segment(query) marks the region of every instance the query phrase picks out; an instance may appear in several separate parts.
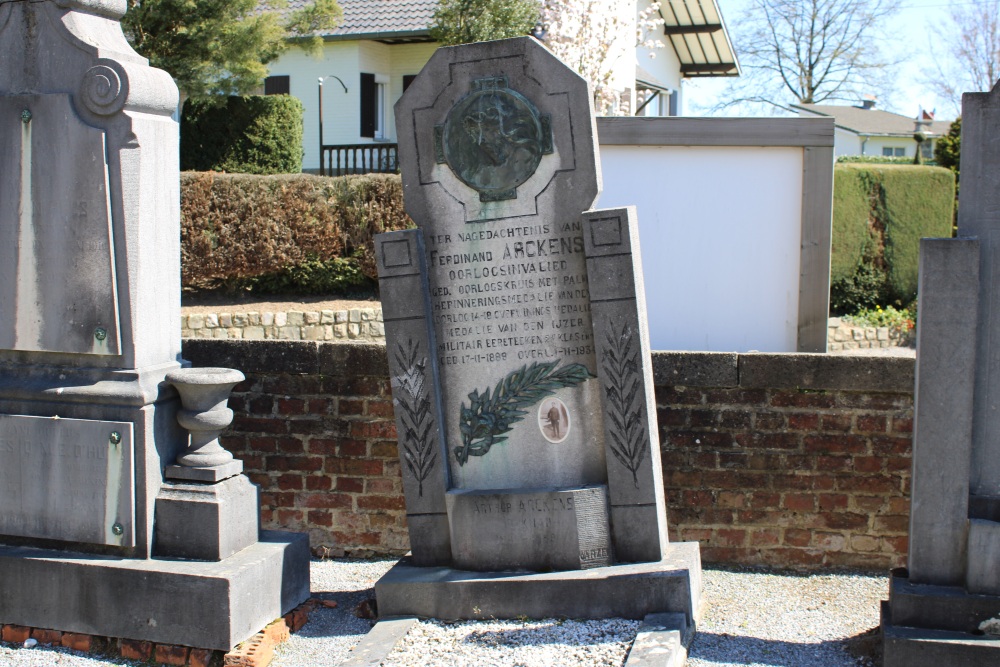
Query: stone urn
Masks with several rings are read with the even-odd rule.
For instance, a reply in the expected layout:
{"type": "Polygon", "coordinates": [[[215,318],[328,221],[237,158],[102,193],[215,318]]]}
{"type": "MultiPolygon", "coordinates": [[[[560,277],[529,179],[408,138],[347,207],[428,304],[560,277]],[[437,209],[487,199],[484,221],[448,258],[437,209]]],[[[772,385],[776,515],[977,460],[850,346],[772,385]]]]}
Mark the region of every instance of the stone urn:
{"type": "Polygon", "coordinates": [[[180,396],[182,407],[177,416],[179,424],[190,432],[190,444],[185,453],[176,459],[179,466],[205,468],[216,468],[233,461],[233,455],[221,446],[218,439],[221,432],[231,424],[234,414],[227,406],[227,401],[234,386],[245,379],[244,373],[234,369],[209,367],[205,368],[185,368],[169,372],[165,379],[176,388],[180,396]]]}

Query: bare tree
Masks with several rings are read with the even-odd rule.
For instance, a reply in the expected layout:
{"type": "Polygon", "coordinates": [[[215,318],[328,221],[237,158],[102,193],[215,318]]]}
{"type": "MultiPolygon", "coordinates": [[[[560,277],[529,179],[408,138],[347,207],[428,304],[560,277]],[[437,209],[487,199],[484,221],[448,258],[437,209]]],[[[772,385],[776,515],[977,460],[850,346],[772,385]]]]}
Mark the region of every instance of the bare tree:
{"type": "Polygon", "coordinates": [[[936,70],[931,78],[930,83],[935,93],[952,104],[956,113],[960,112],[962,92],[988,92],[1000,76],[1000,0],[986,0],[978,3],[963,5],[953,5],[950,12],[950,23],[931,28],[935,35],[934,50],[939,56],[935,58],[936,70]]]}
{"type": "Polygon", "coordinates": [[[888,73],[896,63],[887,59],[878,49],[877,38],[883,21],[897,9],[900,0],[752,0],[742,15],[734,24],[735,44],[744,74],[734,81],[718,107],[749,106],[787,109],[790,103],[819,103],[836,100],[856,101],[865,95],[885,90],[888,73]]]}

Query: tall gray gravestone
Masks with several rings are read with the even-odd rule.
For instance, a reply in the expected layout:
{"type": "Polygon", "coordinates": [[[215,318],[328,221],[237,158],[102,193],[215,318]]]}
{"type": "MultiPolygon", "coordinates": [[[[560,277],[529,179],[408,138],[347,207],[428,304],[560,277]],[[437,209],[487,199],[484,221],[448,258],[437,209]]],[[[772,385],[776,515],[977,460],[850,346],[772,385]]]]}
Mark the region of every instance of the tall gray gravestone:
{"type": "Polygon", "coordinates": [[[171,117],[179,98],[173,80],[130,49],[118,21],[126,9],[126,0],[38,0],[0,3],[0,623],[225,650],[253,634],[308,596],[308,545],[304,536],[258,532],[257,491],[213,438],[233,417],[224,404],[239,372],[204,373],[182,368],[180,335],[178,131],[171,117]],[[208,384],[215,403],[179,406],[175,385],[208,384]],[[196,435],[189,451],[186,428],[196,435]]]}
{"type": "Polygon", "coordinates": [[[462,618],[493,616],[641,617],[650,612],[683,612],[690,623],[696,615],[701,582],[698,544],[668,542],[635,209],[591,210],[601,183],[591,96],[586,82],[530,37],[439,49],[395,107],[405,204],[419,229],[379,235],[376,247],[412,554],[376,585],[380,613],[462,618]]]}
{"type": "Polygon", "coordinates": [[[992,135],[1000,129],[1000,83],[990,92],[964,94],[958,238],[921,240],[910,533],[907,571],[893,572],[889,602],[883,606],[885,667],[953,666],[1000,664],[1000,402],[1000,224],[1000,146],[992,135]]]}

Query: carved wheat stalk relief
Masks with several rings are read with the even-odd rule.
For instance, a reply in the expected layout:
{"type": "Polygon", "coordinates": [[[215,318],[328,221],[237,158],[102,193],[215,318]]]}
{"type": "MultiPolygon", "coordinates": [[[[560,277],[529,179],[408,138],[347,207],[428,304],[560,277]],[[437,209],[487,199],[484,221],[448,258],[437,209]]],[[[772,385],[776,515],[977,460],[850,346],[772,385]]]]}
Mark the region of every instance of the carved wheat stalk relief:
{"type": "Polygon", "coordinates": [[[402,427],[399,440],[403,450],[403,456],[408,468],[418,483],[418,495],[423,496],[423,485],[436,461],[436,453],[431,435],[433,424],[426,382],[427,357],[419,355],[419,342],[415,343],[410,338],[404,346],[401,342],[397,347],[395,354],[396,367],[401,371],[395,378],[396,392],[393,397],[400,410],[400,420],[402,427]]]}
{"type": "Polygon", "coordinates": [[[608,401],[609,432],[611,437],[610,449],[617,460],[632,473],[635,486],[639,488],[637,472],[648,451],[648,440],[642,419],[642,403],[646,396],[640,396],[638,346],[634,345],[633,331],[625,324],[620,334],[616,332],[613,322],[603,352],[602,367],[606,376],[605,391],[608,401]]]}

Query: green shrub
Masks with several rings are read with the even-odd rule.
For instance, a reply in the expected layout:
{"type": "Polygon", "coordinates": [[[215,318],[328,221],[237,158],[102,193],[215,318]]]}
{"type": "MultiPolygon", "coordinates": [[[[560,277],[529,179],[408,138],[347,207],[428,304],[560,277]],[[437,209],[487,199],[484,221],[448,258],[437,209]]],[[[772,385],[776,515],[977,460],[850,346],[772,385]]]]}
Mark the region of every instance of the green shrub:
{"type": "Polygon", "coordinates": [[[888,278],[893,298],[903,306],[916,298],[920,239],[927,237],[951,237],[955,182],[953,173],[943,168],[930,169],[925,167],[895,167],[881,170],[881,186],[884,198],[885,226],[885,259],[888,278]]]}
{"type": "Polygon", "coordinates": [[[957,172],[960,164],[961,136],[961,116],[951,123],[947,134],[939,138],[935,144],[934,153],[935,158],[939,166],[945,167],[957,172]]]}
{"type": "Polygon", "coordinates": [[[835,166],[831,275],[831,313],[841,314],[893,304],[904,307],[916,297],[920,238],[950,236],[955,183],[953,173],[943,168],[909,165],[839,164],[835,166]]]}
{"type": "Polygon", "coordinates": [[[229,97],[224,105],[209,101],[189,100],[184,107],[180,129],[180,155],[181,169],[186,170],[258,174],[300,173],[302,161],[303,108],[299,99],[286,95],[229,97]]]}
{"type": "Polygon", "coordinates": [[[866,327],[887,327],[901,333],[912,331],[915,327],[916,317],[916,302],[913,302],[910,307],[903,309],[898,309],[892,306],[887,306],[883,309],[880,305],[870,309],[862,309],[843,318],[850,324],[866,327]]]}
{"type": "Polygon", "coordinates": [[[403,209],[401,180],[398,175],[374,174],[329,178],[307,175],[260,176],[184,172],[181,176],[182,285],[186,291],[219,289],[260,293],[328,294],[348,291],[354,287],[374,285],[377,278],[373,245],[374,234],[414,226],[403,209]]]}

